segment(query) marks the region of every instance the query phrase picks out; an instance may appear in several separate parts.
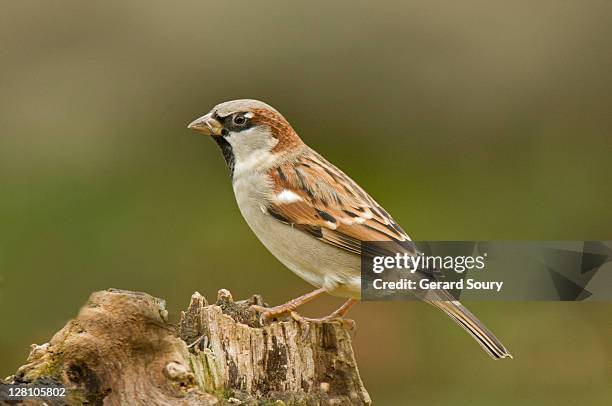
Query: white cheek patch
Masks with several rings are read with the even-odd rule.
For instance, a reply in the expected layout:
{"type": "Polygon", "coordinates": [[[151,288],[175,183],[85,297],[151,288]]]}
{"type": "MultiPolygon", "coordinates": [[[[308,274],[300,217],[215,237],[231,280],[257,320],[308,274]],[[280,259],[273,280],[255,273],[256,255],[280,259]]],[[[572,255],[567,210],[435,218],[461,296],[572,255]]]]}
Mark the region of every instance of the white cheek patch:
{"type": "Polygon", "coordinates": [[[231,144],[235,160],[234,173],[234,179],[242,176],[251,174],[255,171],[267,170],[274,162],[275,156],[271,151],[278,141],[278,140],[270,135],[264,128],[255,127],[236,133],[231,133],[224,138],[231,144]]]}
{"type": "Polygon", "coordinates": [[[276,195],[276,198],[279,203],[288,204],[297,202],[303,200],[300,196],[293,192],[289,190],[285,189],[276,195]]]}

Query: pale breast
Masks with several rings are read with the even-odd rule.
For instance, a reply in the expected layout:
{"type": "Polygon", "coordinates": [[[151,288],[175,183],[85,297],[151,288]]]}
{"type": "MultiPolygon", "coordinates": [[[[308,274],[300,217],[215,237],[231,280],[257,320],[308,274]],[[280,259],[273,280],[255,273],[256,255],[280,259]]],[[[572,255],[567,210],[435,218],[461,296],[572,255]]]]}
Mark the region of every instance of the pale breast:
{"type": "Polygon", "coordinates": [[[331,294],[343,297],[360,298],[360,257],[332,246],[275,219],[268,214],[263,204],[272,194],[270,181],[265,173],[255,172],[249,174],[243,173],[233,181],[234,190],[239,209],[250,227],[267,249],[288,268],[310,284],[316,287],[324,287],[331,294]]]}

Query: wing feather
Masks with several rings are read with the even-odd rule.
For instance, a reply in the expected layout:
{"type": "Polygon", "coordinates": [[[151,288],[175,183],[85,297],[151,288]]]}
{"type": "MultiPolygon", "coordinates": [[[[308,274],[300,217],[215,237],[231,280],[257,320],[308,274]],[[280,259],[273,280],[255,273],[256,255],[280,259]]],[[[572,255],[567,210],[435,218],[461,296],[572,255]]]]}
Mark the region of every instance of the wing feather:
{"type": "Polygon", "coordinates": [[[367,245],[368,252],[363,252],[362,242],[387,241],[398,243],[395,252],[405,252],[408,246],[408,251],[415,252],[414,246],[410,242],[410,238],[386,211],[358,185],[340,170],[313,151],[310,150],[296,159],[282,164],[270,170],[268,174],[272,182],[274,195],[267,209],[269,214],[276,219],[311,235],[327,243],[356,254],[377,255],[390,254],[386,249],[367,245]]]}

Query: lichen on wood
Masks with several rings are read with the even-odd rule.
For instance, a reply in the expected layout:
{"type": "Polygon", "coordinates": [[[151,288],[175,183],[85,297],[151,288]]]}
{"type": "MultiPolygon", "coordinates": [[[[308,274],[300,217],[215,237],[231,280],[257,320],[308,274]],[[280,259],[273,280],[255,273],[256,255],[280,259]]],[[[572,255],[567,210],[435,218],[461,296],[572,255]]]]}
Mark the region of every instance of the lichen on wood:
{"type": "MultiPolygon", "coordinates": [[[[283,404],[292,405],[357,405],[370,404],[369,396],[360,378],[351,345],[351,333],[339,322],[302,322],[291,319],[262,323],[258,313],[251,308],[252,304],[263,305],[262,299],[256,295],[247,300],[234,301],[228,291],[220,289],[216,303],[210,305],[200,293],[194,293],[177,326],[168,323],[164,301],[147,294],[110,289],[93,293],[79,314],[45,344],[33,347],[26,364],[4,383],[64,385],[68,390],[68,398],[45,399],[46,404],[165,405],[237,405],[283,404]]],[[[26,404],[43,404],[41,400],[33,399],[26,404]]]]}

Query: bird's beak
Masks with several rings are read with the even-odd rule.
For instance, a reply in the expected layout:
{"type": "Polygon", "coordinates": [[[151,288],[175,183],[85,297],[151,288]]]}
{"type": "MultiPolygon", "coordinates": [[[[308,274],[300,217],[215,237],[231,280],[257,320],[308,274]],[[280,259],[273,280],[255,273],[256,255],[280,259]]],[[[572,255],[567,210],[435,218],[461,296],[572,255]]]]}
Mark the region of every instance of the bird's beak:
{"type": "Polygon", "coordinates": [[[197,119],[190,123],[187,127],[188,128],[197,132],[205,134],[205,135],[218,136],[222,135],[222,131],[223,127],[221,123],[217,119],[213,118],[211,113],[208,114],[197,119]]]}

